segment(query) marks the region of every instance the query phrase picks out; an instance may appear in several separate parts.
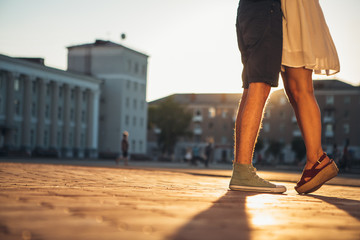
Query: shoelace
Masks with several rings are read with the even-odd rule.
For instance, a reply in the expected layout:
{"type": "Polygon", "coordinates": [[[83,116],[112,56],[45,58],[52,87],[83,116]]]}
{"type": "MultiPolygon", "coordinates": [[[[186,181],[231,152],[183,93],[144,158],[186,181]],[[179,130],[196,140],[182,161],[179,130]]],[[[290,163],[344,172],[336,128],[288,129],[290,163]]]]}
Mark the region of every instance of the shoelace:
{"type": "Polygon", "coordinates": [[[254,176],[255,178],[265,183],[269,183],[270,182],[258,176],[256,172],[257,169],[255,168],[251,168],[251,172],[254,176]]]}

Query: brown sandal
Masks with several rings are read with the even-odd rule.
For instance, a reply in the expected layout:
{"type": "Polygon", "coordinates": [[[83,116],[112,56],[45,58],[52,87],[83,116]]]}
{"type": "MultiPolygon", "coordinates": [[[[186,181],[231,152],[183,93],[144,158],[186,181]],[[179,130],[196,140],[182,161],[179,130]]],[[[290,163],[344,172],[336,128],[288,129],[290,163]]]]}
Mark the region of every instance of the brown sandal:
{"type": "Polygon", "coordinates": [[[324,153],[311,169],[305,170],[303,170],[302,176],[300,180],[295,187],[295,190],[300,194],[304,194],[313,192],[319,189],[323,184],[331,179],[337,175],[339,170],[338,169],[335,163],[331,158],[330,162],[326,164],[326,165],[319,169],[316,169],[317,166],[322,163],[322,161],[327,157],[326,153],[324,153]],[[305,182],[305,178],[309,178],[310,176],[310,180],[306,181],[305,182]]]}

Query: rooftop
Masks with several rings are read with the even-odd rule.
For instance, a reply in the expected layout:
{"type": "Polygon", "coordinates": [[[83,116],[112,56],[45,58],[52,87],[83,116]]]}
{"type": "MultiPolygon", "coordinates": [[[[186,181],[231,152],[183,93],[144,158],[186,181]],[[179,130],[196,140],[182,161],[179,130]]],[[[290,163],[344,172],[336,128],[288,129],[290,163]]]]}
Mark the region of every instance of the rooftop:
{"type": "Polygon", "coordinates": [[[150,104],[154,104],[159,103],[171,97],[173,97],[175,101],[184,104],[207,104],[211,103],[216,104],[238,104],[242,94],[218,93],[184,93],[180,94],[176,94],[170,95],[166,97],[152,101],[150,104]]]}
{"type": "Polygon", "coordinates": [[[125,46],[111,41],[98,39],[93,43],[79,44],[80,45],[67,46],[68,50],[75,48],[80,48],[97,47],[118,47],[126,49],[144,56],[149,57],[148,55],[130,48],[125,46]]]}

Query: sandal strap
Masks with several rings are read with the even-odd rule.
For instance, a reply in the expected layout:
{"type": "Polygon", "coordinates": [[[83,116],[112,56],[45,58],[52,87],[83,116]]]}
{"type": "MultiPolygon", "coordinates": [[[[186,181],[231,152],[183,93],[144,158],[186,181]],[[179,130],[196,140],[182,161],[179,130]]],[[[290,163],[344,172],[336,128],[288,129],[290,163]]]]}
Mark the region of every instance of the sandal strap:
{"type": "Polygon", "coordinates": [[[324,152],[323,154],[317,161],[313,166],[311,169],[315,169],[320,163],[321,165],[321,163],[326,157],[328,155],[324,152]]]}

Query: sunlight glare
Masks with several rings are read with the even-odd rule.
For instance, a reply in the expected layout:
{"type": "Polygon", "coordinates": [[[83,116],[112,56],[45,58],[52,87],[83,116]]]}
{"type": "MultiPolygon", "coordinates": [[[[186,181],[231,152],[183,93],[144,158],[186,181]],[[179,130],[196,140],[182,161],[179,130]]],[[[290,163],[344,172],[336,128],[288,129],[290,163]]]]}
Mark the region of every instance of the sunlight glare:
{"type": "Polygon", "coordinates": [[[246,205],[247,213],[249,214],[251,223],[253,226],[257,227],[273,225],[277,225],[279,224],[278,219],[274,217],[272,213],[265,210],[269,208],[265,205],[271,205],[278,200],[275,197],[271,195],[259,194],[261,195],[248,196],[246,199],[246,205]]]}

